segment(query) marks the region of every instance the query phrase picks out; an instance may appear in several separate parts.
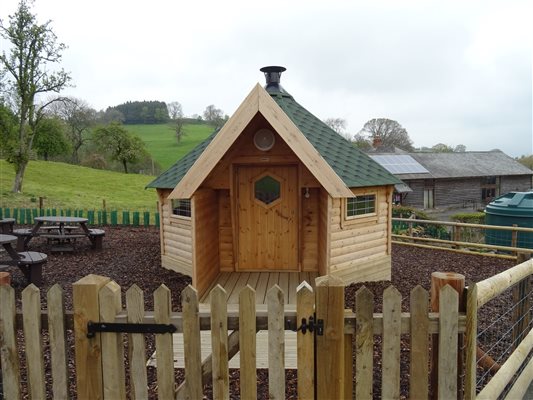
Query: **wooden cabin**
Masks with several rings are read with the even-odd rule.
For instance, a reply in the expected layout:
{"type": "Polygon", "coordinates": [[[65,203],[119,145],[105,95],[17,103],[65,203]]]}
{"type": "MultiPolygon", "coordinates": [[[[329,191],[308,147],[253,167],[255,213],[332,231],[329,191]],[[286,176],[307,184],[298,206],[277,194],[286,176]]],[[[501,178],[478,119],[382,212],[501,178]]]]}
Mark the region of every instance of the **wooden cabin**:
{"type": "Polygon", "coordinates": [[[393,187],[400,181],[300,105],[278,84],[284,67],[265,67],[266,88],[256,85],[224,126],[147,186],[157,189],[159,201],[162,266],[192,277],[193,284],[202,295],[223,272],[310,272],[320,275],[331,274],[342,278],[346,284],[363,281],[391,280],[391,212],[393,187]]]}

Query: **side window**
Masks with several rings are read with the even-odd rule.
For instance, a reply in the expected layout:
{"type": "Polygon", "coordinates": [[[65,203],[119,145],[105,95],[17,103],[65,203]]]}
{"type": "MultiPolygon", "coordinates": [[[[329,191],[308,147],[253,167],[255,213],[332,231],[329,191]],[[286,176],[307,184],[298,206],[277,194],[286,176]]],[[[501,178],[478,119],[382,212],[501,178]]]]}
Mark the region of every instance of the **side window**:
{"type": "Polygon", "coordinates": [[[376,213],[376,194],[368,194],[364,195],[359,195],[353,198],[346,198],[346,219],[350,219],[356,217],[368,215],[376,213]]]}
{"type": "Polygon", "coordinates": [[[191,200],[189,199],[172,199],[171,202],[172,210],[172,214],[176,216],[178,216],[190,218],[191,216],[191,200]]]}

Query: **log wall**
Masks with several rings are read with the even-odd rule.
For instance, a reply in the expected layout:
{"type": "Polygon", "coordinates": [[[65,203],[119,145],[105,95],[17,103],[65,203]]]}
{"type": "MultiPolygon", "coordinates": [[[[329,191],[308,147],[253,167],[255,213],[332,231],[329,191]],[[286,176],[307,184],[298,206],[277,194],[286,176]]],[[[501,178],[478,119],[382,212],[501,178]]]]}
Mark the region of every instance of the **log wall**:
{"type": "Polygon", "coordinates": [[[161,244],[162,266],[168,269],[187,275],[192,276],[192,224],[191,219],[172,215],[171,202],[168,198],[171,190],[158,190],[161,221],[160,234],[161,244]]]}
{"type": "Polygon", "coordinates": [[[379,187],[359,189],[353,189],[353,193],[357,195],[370,194],[376,194],[376,214],[347,220],[345,216],[345,199],[332,199],[329,219],[331,235],[329,266],[329,273],[342,279],[347,284],[355,282],[383,280],[390,280],[391,276],[390,234],[389,215],[391,204],[391,187],[379,187]]]}

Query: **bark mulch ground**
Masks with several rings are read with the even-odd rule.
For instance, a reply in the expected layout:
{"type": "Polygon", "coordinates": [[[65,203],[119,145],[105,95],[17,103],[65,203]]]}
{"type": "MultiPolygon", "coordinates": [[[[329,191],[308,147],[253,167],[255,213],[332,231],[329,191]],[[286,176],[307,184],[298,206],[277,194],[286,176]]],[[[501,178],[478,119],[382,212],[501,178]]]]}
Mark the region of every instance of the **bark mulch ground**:
{"type": "MultiPolygon", "coordinates": [[[[31,250],[48,253],[48,261],[43,270],[43,284],[41,288],[43,303],[47,291],[53,284],[59,284],[64,289],[66,310],[72,310],[72,284],[87,274],[96,274],[110,277],[121,286],[123,293],[133,284],[137,284],[145,293],[145,310],[153,310],[152,292],[163,283],[172,291],[173,309],[178,311],[181,307],[180,292],[191,282],[190,278],[162,268],[160,260],[160,238],[158,229],[139,227],[106,227],[103,250],[95,251],[90,248],[88,241],[80,240],[76,244],[76,251],[69,253],[50,253],[48,245],[41,239],[34,239],[30,244],[31,250]]],[[[512,266],[512,262],[493,258],[400,246],[393,246],[392,282],[367,282],[348,286],[345,291],[346,308],[354,308],[355,293],[363,284],[375,294],[376,313],[380,311],[383,290],[392,284],[402,293],[402,309],[408,310],[409,291],[418,284],[429,290],[431,273],[435,271],[463,273],[466,277],[467,283],[480,281],[498,273],[512,266]]],[[[27,284],[19,269],[12,268],[12,285],[16,290],[17,305],[20,309],[21,292],[27,284]]],[[[264,399],[268,399],[268,370],[258,370],[258,397],[264,399]]],[[[296,398],[296,371],[287,371],[287,398],[296,398]]],[[[238,398],[238,371],[230,371],[232,398],[238,398]]],[[[489,304],[486,310],[487,315],[497,315],[509,304],[500,304],[493,306],[489,304]]],[[[402,393],[407,394],[408,371],[402,363],[402,393]]],[[[378,378],[373,391],[378,399],[380,388],[379,375],[379,358],[376,358],[376,374],[378,378]]],[[[153,352],[153,338],[147,337],[147,353],[153,352]]],[[[71,395],[75,397],[74,368],[72,364],[71,395]]],[[[402,358],[406,356],[409,344],[402,340],[402,358]]],[[[154,379],[149,392],[156,399],[156,383],[154,379]]],[[[176,370],[177,381],[183,380],[182,371],[176,370]]],[[[206,399],[211,397],[210,387],[205,387],[206,399]]],[[[154,368],[149,368],[148,372],[151,378],[155,378],[154,368]]],[[[379,338],[376,344],[376,355],[379,356],[379,338]]]]}

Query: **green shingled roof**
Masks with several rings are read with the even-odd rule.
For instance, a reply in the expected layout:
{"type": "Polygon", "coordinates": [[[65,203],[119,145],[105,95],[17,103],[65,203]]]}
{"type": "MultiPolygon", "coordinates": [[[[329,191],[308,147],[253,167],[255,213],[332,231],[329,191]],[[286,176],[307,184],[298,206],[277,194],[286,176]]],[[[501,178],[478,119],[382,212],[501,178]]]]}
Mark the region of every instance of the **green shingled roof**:
{"type": "MultiPolygon", "coordinates": [[[[358,149],[354,147],[344,138],[335,132],[324,123],[296,102],[293,97],[283,91],[275,91],[269,90],[270,94],[275,101],[305,136],[348,187],[359,187],[389,185],[401,183],[401,181],[391,174],[387,170],[358,149]]],[[[177,185],[217,133],[214,133],[152,182],[148,184],[146,188],[173,189],[177,185]]]]}
{"type": "Polygon", "coordinates": [[[285,93],[279,92],[270,92],[271,96],[286,114],[305,136],[348,187],[360,187],[385,185],[402,183],[401,181],[372,159],[341,136],[295,101],[293,97],[285,93]]]}

